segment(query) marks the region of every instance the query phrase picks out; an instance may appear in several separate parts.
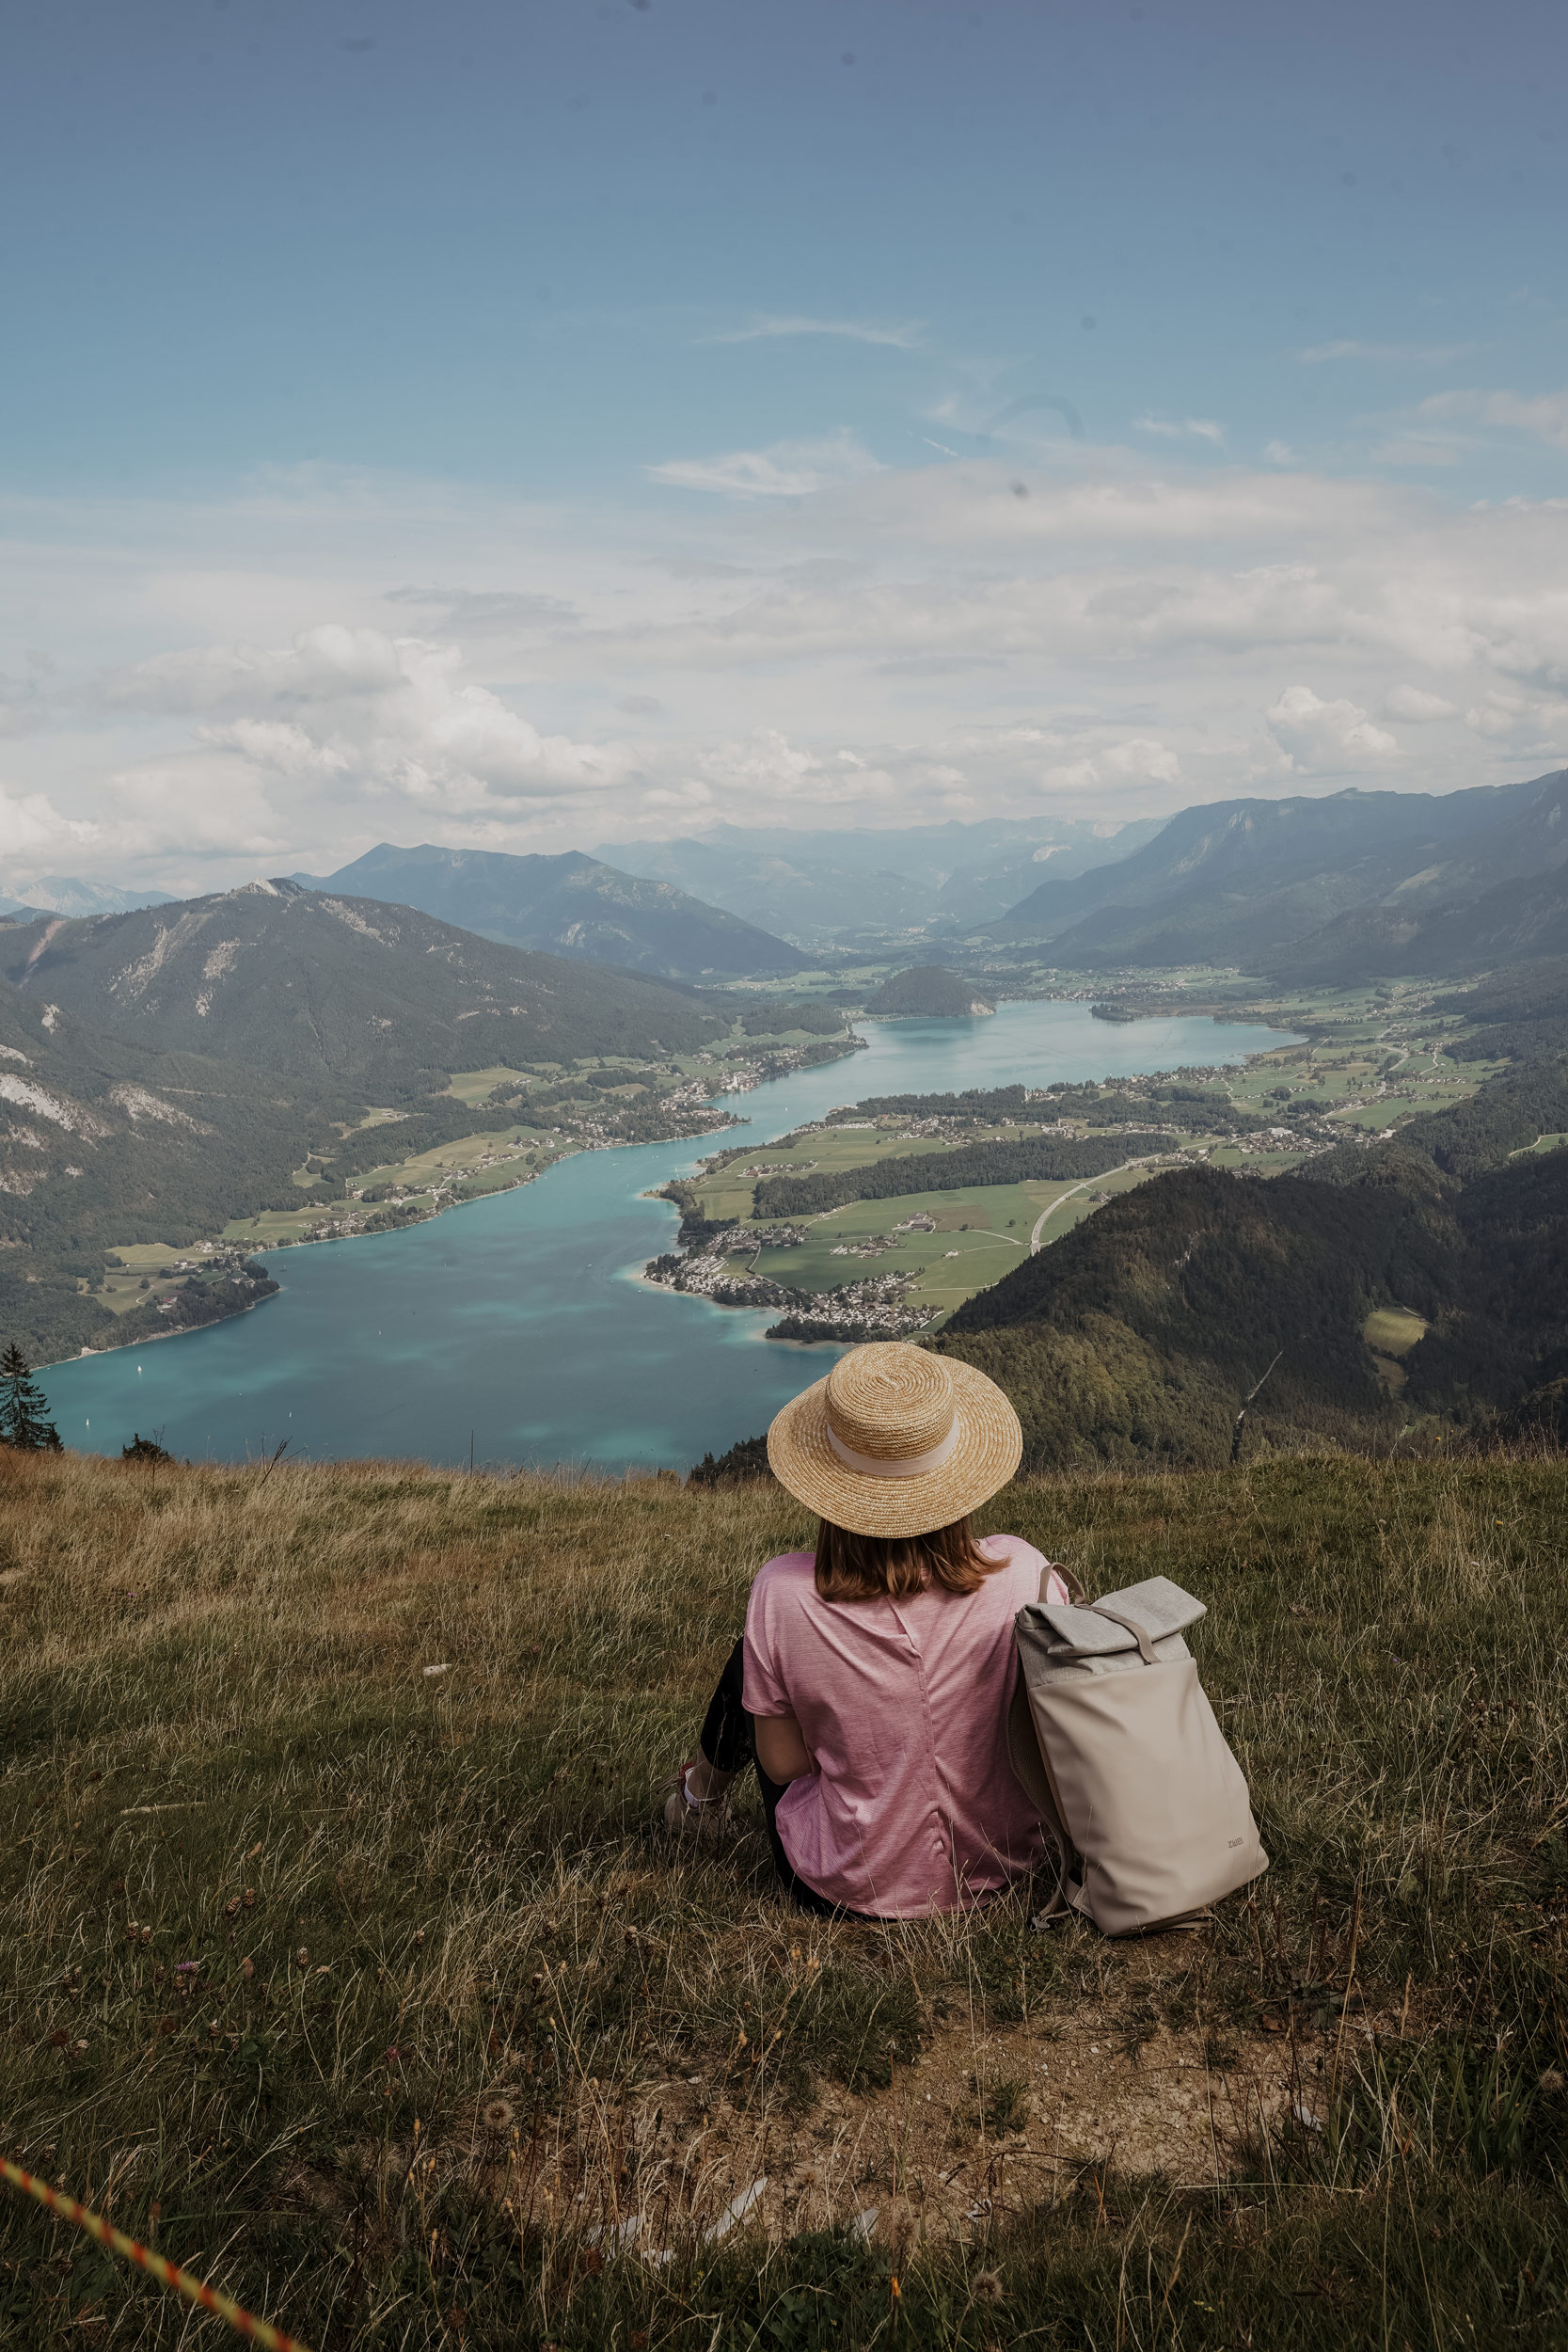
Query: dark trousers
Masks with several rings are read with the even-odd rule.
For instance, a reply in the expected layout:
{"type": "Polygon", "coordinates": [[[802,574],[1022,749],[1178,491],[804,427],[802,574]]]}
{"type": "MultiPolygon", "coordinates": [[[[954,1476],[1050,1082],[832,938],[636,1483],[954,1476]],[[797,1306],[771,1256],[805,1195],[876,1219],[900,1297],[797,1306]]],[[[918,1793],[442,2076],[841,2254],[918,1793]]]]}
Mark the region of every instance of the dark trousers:
{"type": "Polygon", "coordinates": [[[743,1704],[744,1644],[737,1640],[725,1665],[708,1708],[700,1738],[701,1754],[715,1770],[738,1774],[750,1764],[754,1768],[764,1805],[767,1832],[779,1882],[800,1910],[818,1916],[850,1918],[865,1916],[833,1905],[798,1877],[784,1851],[776,1824],[777,1806],[788,1784],[774,1783],[765,1772],[756,1756],[753,1720],[743,1704]]]}

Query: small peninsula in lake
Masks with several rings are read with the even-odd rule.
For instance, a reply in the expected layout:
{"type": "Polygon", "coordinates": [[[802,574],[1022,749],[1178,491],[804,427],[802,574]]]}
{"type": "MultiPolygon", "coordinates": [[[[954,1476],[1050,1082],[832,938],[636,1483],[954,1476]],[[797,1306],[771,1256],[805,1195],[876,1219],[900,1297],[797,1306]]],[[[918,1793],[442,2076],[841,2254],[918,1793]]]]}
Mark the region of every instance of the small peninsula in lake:
{"type": "Polygon", "coordinates": [[[973,984],[942,966],[914,966],[890,977],[868,997],[863,1009],[871,1018],[955,1018],[994,1014],[994,1003],[978,994],[973,984]]]}

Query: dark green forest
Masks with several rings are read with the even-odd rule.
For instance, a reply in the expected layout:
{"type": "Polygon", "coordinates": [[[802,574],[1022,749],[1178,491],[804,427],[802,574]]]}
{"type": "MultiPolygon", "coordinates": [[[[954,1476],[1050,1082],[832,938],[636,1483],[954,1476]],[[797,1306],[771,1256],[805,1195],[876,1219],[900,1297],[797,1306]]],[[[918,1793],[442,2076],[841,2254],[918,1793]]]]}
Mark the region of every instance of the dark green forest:
{"type": "Polygon", "coordinates": [[[864,999],[864,1012],[869,1016],[887,1018],[909,1017],[946,1018],[968,1016],[976,1003],[989,1011],[995,1009],[986,993],[973,982],[940,965],[914,966],[890,977],[864,999]]]}
{"type": "Polygon", "coordinates": [[[755,1215],[764,1221],[811,1216],[861,1200],[879,1200],[920,1193],[1034,1181],[1072,1181],[1101,1174],[1128,1160],[1168,1149],[1169,1137],[1157,1134],[1134,1132],[1078,1140],[1052,1136],[964,1143],[950,1151],[895,1156],[872,1166],[759,1180],[755,1194],[755,1215]]]}
{"type": "Polygon", "coordinates": [[[1568,1062],[1556,1061],[1497,1079],[1470,1101],[1410,1123],[1385,1143],[1345,1146],[1292,1174],[1265,1180],[1198,1168],[1160,1175],[1115,1201],[961,1307],[931,1344],[985,1369],[1012,1397],[1025,1424],[1026,1458],[1040,1467],[1095,1460],[1212,1463],[1227,1458],[1236,1415],[1252,1385],[1268,1375],[1247,1420],[1248,1445],[1388,1447],[1419,1414],[1433,1414],[1481,1438],[1553,1411],[1548,1394],[1568,1374],[1568,1152],[1528,1150],[1538,1136],[1568,1127],[1568,1062]],[[1405,1391],[1397,1400],[1385,1393],[1361,1326],[1373,1307],[1402,1306],[1430,1326],[1404,1359],[1405,1391]]]}
{"type": "Polygon", "coordinates": [[[1459,1017],[1474,1026],[1471,1035],[1448,1046],[1446,1052],[1459,1062],[1506,1058],[1535,1062],[1568,1051],[1568,959],[1557,958],[1522,965],[1474,987],[1434,999],[1434,1010],[1459,1017]]]}
{"type": "Polygon", "coordinates": [[[740,1023],[742,1033],[749,1038],[782,1035],[797,1031],[822,1037],[840,1035],[846,1027],[845,1013],[837,1007],[821,999],[791,1000],[766,998],[743,1011],[740,1023]]]}

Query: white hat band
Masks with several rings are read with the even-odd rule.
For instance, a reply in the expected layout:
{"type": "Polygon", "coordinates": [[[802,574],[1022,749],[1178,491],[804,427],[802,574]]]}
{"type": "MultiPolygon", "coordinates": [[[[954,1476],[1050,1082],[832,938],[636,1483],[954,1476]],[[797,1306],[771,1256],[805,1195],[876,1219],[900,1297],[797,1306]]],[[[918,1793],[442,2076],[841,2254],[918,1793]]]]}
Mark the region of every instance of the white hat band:
{"type": "Polygon", "coordinates": [[[881,1479],[899,1480],[923,1476],[942,1467],[952,1455],[959,1442],[960,1429],[956,1416],[953,1425],[944,1438],[935,1447],[920,1454],[893,1460],[866,1455],[848,1447],[838,1438],[830,1422],[826,1423],[826,1433],[831,1451],[844,1466],[861,1474],[881,1479]]]}

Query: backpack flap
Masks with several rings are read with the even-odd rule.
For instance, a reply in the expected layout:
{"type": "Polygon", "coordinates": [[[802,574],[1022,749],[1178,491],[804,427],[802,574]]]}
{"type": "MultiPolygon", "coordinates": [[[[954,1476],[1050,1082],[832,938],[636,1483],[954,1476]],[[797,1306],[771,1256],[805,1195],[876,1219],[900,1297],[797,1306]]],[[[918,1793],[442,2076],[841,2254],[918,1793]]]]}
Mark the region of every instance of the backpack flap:
{"type": "MultiPolygon", "coordinates": [[[[1139,1647],[1133,1626],[1143,1629],[1158,1653],[1163,1643],[1182,1634],[1208,1613],[1204,1604],[1164,1577],[1156,1577],[1105,1597],[1094,1606],[1038,1602],[1021,1613],[1018,1623],[1021,1635],[1027,1618],[1034,1635],[1044,1642],[1046,1661],[1053,1665],[1089,1664],[1139,1647]]],[[[1167,1654],[1186,1655],[1184,1643],[1167,1654]]]]}

